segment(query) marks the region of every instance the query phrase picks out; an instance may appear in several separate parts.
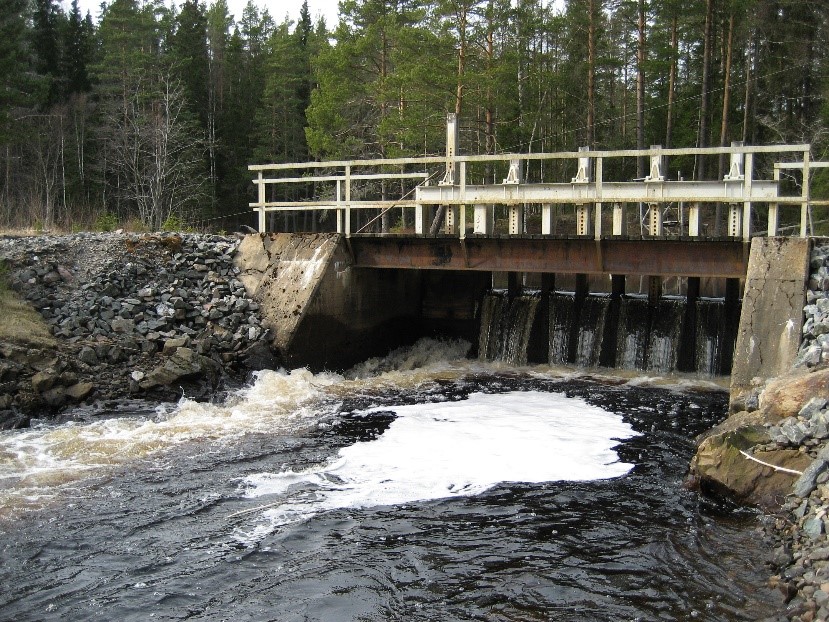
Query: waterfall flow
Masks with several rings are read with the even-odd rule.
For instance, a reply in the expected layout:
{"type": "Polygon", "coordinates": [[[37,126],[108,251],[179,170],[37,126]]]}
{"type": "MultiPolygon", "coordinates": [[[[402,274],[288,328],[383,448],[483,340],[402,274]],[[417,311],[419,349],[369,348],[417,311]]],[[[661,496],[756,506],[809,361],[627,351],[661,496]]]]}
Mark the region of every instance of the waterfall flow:
{"type": "Polygon", "coordinates": [[[602,366],[663,373],[675,371],[693,372],[706,377],[728,373],[736,332],[723,299],[700,299],[690,302],[680,297],[662,298],[653,302],[642,296],[577,295],[571,292],[552,292],[545,298],[540,293],[519,295],[511,299],[504,291],[492,291],[485,295],[482,306],[479,339],[479,357],[488,360],[498,360],[517,365],[527,364],[532,340],[546,339],[546,360],[528,360],[532,363],[568,364],[583,368],[602,366]]]}

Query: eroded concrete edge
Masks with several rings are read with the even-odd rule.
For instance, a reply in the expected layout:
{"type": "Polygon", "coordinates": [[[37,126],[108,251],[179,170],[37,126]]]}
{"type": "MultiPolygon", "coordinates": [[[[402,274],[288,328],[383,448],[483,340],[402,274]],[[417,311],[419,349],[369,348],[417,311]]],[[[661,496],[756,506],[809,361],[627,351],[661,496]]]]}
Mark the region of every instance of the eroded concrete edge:
{"type": "Polygon", "coordinates": [[[764,238],[756,237],[752,242],[732,369],[730,400],[732,409],[741,408],[750,394],[761,389],[766,381],[789,370],[797,354],[803,326],[803,308],[809,271],[810,240],[800,238],[764,238]]]}

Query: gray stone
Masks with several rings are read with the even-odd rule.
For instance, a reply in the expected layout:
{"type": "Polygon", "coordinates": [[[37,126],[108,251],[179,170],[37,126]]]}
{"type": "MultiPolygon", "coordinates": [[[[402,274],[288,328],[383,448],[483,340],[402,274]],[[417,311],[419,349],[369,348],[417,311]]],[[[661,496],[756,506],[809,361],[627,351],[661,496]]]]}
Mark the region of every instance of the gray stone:
{"type": "Polygon", "coordinates": [[[827,462],[817,457],[807,468],[794,484],[793,493],[801,498],[806,498],[816,488],[817,484],[816,480],[819,475],[827,469],[827,462]]]}
{"type": "Polygon", "coordinates": [[[177,349],[189,346],[190,339],[186,336],[175,338],[167,339],[164,343],[162,352],[167,355],[169,354],[173,354],[177,349]]]}
{"type": "Polygon", "coordinates": [[[793,418],[788,418],[782,422],[780,426],[781,433],[793,444],[798,445],[807,437],[807,433],[803,426],[797,422],[797,420],[793,418]]]}
{"type": "Polygon", "coordinates": [[[133,332],[135,328],[135,324],[133,320],[117,317],[110,320],[110,325],[113,331],[113,332],[121,334],[129,334],[133,332]]]}
{"type": "Polygon", "coordinates": [[[51,389],[59,380],[60,376],[54,369],[46,369],[35,373],[31,380],[34,391],[38,393],[42,393],[51,389]]]}
{"type": "Polygon", "coordinates": [[[822,561],[829,560],[829,547],[819,547],[812,550],[808,553],[810,559],[814,561],[822,561]]]}
{"type": "Polygon", "coordinates": [[[822,397],[812,397],[801,409],[797,415],[807,419],[811,418],[825,407],[827,403],[826,399],[822,397]]]}
{"type": "Polygon", "coordinates": [[[803,530],[812,540],[816,540],[820,538],[824,531],[824,525],[822,520],[814,517],[804,521],[803,526],[803,530]]]}
{"type": "Polygon", "coordinates": [[[79,401],[84,399],[91,394],[94,389],[94,384],[86,382],[81,382],[68,387],[65,391],[66,396],[72,400],[79,401]]]}

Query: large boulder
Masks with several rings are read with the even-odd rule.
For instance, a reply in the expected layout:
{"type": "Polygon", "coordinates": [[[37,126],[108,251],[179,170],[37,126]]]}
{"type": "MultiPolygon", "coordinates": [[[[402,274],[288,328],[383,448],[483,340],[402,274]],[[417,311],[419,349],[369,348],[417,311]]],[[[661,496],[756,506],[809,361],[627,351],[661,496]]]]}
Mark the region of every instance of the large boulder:
{"type": "Polygon", "coordinates": [[[778,470],[785,469],[802,472],[810,465],[811,457],[799,451],[790,449],[765,450],[759,447],[769,444],[771,440],[766,426],[767,418],[762,412],[748,413],[739,413],[708,433],[699,445],[690,467],[692,481],[704,491],[715,495],[729,497],[741,503],[754,505],[767,509],[778,509],[795,484],[799,474],[778,470]],[[744,452],[757,459],[752,459],[740,452],[744,452]],[[773,465],[778,468],[766,466],[760,462],[773,465]]]}
{"type": "Polygon", "coordinates": [[[788,417],[796,417],[805,404],[814,396],[829,396],[829,367],[811,372],[801,371],[779,377],[771,381],[762,392],[759,399],[760,409],[766,416],[779,419],[784,419],[788,417]]]}
{"type": "Polygon", "coordinates": [[[183,380],[195,379],[207,381],[211,386],[216,384],[221,373],[221,366],[211,359],[198,354],[190,348],[179,347],[170,358],[147,374],[139,383],[140,388],[145,390],[157,387],[164,387],[173,386],[183,380]]]}

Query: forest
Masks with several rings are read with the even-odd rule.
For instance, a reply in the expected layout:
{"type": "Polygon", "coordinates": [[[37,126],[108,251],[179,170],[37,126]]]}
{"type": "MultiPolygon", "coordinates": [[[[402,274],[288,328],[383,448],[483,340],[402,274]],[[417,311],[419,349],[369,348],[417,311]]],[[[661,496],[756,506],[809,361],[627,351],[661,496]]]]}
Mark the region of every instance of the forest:
{"type": "MultiPolygon", "coordinates": [[[[278,20],[251,1],[238,17],[230,14],[226,0],[189,0],[168,6],[158,0],[117,0],[102,5],[98,15],[83,14],[76,0],[66,10],[56,0],[0,0],[0,227],[71,230],[126,227],[154,230],[171,226],[219,231],[254,222],[248,204],[255,194],[247,164],[313,160],[438,155],[445,149],[445,113],[459,114],[461,154],[568,152],[585,145],[598,149],[715,146],[741,140],[748,144],[811,143],[813,159],[826,159],[829,146],[829,0],[565,0],[560,4],[535,0],[342,0],[338,24],[313,23],[306,2],[299,15],[278,20]]],[[[714,180],[724,174],[725,160],[699,157],[671,164],[671,176],[714,180]]],[[[291,198],[309,197],[320,191],[314,184],[296,184],[291,198]]],[[[619,174],[642,177],[641,160],[619,174]]]]}

